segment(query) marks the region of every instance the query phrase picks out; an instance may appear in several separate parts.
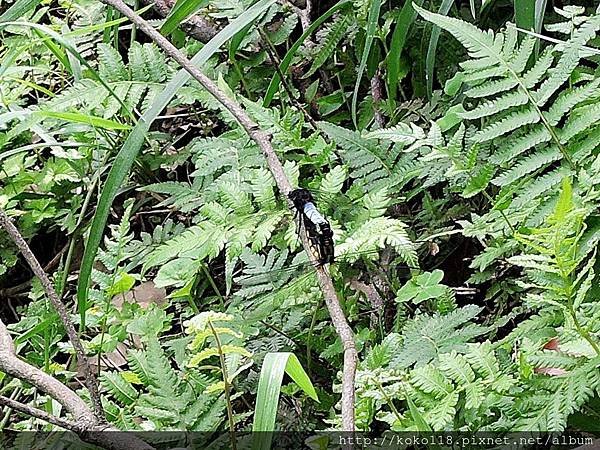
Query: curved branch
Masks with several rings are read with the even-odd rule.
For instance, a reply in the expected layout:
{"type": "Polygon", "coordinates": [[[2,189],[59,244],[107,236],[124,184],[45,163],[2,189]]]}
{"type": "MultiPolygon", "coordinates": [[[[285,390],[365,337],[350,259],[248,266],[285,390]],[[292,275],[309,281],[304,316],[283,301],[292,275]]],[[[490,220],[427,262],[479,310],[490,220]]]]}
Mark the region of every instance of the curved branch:
{"type": "MultiPolygon", "coordinates": [[[[148,23],[127,6],[122,0],[100,0],[106,4],[113,7],[131,20],[135,25],[152,39],[166,54],[177,62],[235,117],[251,139],[255,141],[265,156],[269,169],[277,184],[279,191],[286,197],[289,206],[293,209],[293,205],[286,196],[292,189],[290,183],[276,154],[271,143],[271,136],[263,131],[259,127],[236,101],[230,98],[208,77],[190,62],[188,58],[148,23]]],[[[342,342],[344,350],[344,365],[342,381],[342,424],[344,431],[355,431],[354,413],[355,375],[358,358],[353,334],[341,306],[331,278],[324,267],[319,266],[318,262],[310,250],[305,233],[302,233],[302,241],[307,254],[316,267],[318,280],[335,329],[342,342]]]]}
{"type": "Polygon", "coordinates": [[[89,390],[96,417],[98,421],[104,421],[104,415],[98,390],[98,383],[95,374],[91,369],[85,351],[65,306],[60,299],[46,273],[26,242],[18,230],[14,225],[3,209],[0,208],[0,226],[5,229],[31,268],[33,272],[40,280],[44,290],[58,314],[76,354],[78,364],[81,368],[85,378],[86,386],[89,390]]]}

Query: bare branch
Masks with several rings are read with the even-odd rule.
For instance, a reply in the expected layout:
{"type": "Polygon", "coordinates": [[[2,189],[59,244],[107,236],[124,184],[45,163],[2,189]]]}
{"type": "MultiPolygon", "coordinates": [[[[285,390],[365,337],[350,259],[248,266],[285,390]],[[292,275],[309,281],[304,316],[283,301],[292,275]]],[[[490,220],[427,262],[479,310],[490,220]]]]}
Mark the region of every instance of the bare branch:
{"type": "Polygon", "coordinates": [[[4,323],[0,322],[0,370],[18,379],[26,381],[42,391],[48,394],[62,404],[68,412],[72,414],[78,423],[82,424],[82,427],[91,427],[97,422],[96,418],[85,402],[73,391],[61,383],[57,379],[20,359],[16,356],[14,345],[11,337],[4,323]]]}
{"type": "Polygon", "coordinates": [[[82,369],[92,402],[96,418],[100,421],[104,421],[104,415],[101,403],[96,376],[91,369],[82,344],[66,309],[55,290],[53,285],[41,265],[20,233],[2,208],[0,208],[0,224],[7,232],[31,268],[33,272],[40,280],[46,294],[50,300],[58,314],[76,354],[78,366],[82,369]]]}
{"type": "MultiPolygon", "coordinates": [[[[266,159],[267,163],[280,191],[286,198],[291,190],[291,185],[271,144],[271,136],[260,129],[236,101],[230,98],[218,88],[216,84],[195,66],[172,44],[146,21],[129,8],[122,0],[101,0],[102,2],[115,8],[134,23],[141,30],[149,36],[167,55],[176,61],[234,116],[250,137],[261,149],[266,159]]],[[[354,384],[357,361],[357,355],[353,334],[342,309],[330,276],[324,267],[319,266],[309,247],[304,232],[302,241],[307,254],[316,267],[317,276],[334,326],[342,342],[344,350],[344,364],[342,386],[342,426],[345,431],[354,431],[354,400],[355,396],[354,384]]],[[[293,204],[288,200],[288,205],[292,208],[293,204]]]]}

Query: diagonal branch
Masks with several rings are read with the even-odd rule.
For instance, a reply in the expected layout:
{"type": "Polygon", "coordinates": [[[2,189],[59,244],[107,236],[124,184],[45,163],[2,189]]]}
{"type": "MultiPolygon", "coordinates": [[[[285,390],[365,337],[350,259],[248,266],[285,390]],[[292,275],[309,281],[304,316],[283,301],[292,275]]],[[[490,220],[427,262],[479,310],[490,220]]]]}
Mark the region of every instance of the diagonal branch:
{"type": "Polygon", "coordinates": [[[35,417],[68,430],[74,431],[78,430],[78,424],[51,415],[37,408],[24,404],[20,402],[4,396],[0,396],[0,405],[5,406],[29,416],[35,417]]]}
{"type": "Polygon", "coordinates": [[[73,416],[73,422],[52,416],[35,408],[25,405],[5,397],[0,397],[0,405],[6,405],[18,411],[47,421],[51,423],[76,432],[83,441],[96,444],[106,449],[113,450],[127,449],[136,450],[153,450],[155,449],[132,434],[118,433],[118,430],[106,424],[95,415],[82,398],[77,395],[74,391],[50,375],[22,360],[16,354],[13,341],[4,323],[0,319],[0,371],[26,382],[52,397],[64,406],[65,410],[73,416]]]}
{"type": "Polygon", "coordinates": [[[82,369],[85,379],[85,384],[89,391],[96,417],[100,421],[104,421],[104,415],[98,390],[98,385],[96,377],[94,373],[91,369],[85,351],[65,306],[60,299],[56,292],[52,283],[37,259],[24,239],[18,230],[7,215],[4,210],[0,208],[0,226],[5,229],[31,268],[33,272],[40,280],[46,294],[58,314],[76,354],[78,366],[82,369]]]}
{"type": "MultiPolygon", "coordinates": [[[[279,191],[286,197],[292,189],[289,181],[284,172],[283,167],[274,150],[271,143],[271,136],[260,129],[241,106],[219,89],[217,85],[201,71],[190,62],[188,58],[148,23],[127,6],[122,0],[100,0],[104,3],[115,8],[122,14],[130,19],[135,25],[152,39],[166,54],[177,62],[235,117],[251,139],[255,141],[265,156],[269,169],[277,184],[279,191]]],[[[319,265],[309,248],[306,235],[302,232],[302,241],[307,254],[316,267],[317,277],[335,329],[342,342],[344,350],[344,365],[342,379],[342,426],[345,431],[355,431],[354,413],[355,391],[354,385],[357,362],[357,352],[355,346],[354,335],[349,325],[341,306],[331,278],[324,268],[319,265]]],[[[293,204],[288,200],[288,205],[293,209],[293,204]]]]}

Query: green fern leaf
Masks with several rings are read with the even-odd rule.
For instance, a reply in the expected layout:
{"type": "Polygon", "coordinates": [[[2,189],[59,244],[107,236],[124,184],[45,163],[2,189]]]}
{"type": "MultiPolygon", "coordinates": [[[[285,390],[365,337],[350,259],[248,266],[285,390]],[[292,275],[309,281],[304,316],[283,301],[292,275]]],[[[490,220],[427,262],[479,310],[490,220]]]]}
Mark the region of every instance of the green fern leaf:
{"type": "Polygon", "coordinates": [[[439,360],[440,368],[453,380],[461,385],[469,384],[475,380],[475,374],[469,364],[465,356],[458,354],[454,351],[453,352],[440,355],[439,360]]]}
{"type": "Polygon", "coordinates": [[[102,43],[98,44],[99,75],[106,81],[120,81],[128,79],[128,73],[125,65],[119,52],[109,45],[102,43]]]}
{"type": "Polygon", "coordinates": [[[443,397],[453,391],[453,386],[439,369],[431,365],[427,365],[416,368],[411,373],[411,384],[412,384],[428,394],[432,394],[437,398],[443,397]]]}
{"type": "Polygon", "coordinates": [[[459,114],[460,117],[464,119],[473,120],[489,116],[506,110],[512,107],[524,105],[529,101],[527,95],[520,90],[515,90],[517,91],[510,92],[496,99],[483,102],[473,109],[459,114]]]}
{"type": "Polygon", "coordinates": [[[117,372],[103,372],[100,380],[103,387],[122,403],[126,405],[130,405],[134,403],[138,396],[136,389],[117,372]]]}
{"type": "Polygon", "coordinates": [[[502,119],[491,124],[478,132],[475,137],[477,142],[486,142],[513,131],[527,124],[534,124],[540,120],[539,114],[532,106],[523,110],[512,112],[502,119]]]}
{"type": "Polygon", "coordinates": [[[413,8],[423,17],[430,22],[451,33],[467,50],[471,58],[489,58],[494,61],[502,51],[502,41],[495,38],[491,30],[484,32],[473,25],[455,18],[430,12],[413,3],[413,8]]]}
{"type": "Polygon", "coordinates": [[[345,14],[333,21],[333,24],[325,28],[319,39],[319,42],[312,53],[315,55],[311,66],[307,73],[303,75],[303,78],[307,78],[313,75],[329,58],[334,52],[338,44],[345,35],[352,22],[352,18],[349,14],[345,14]]]}
{"type": "Polygon", "coordinates": [[[563,154],[555,147],[549,147],[540,151],[539,151],[519,160],[519,162],[511,168],[492,180],[492,183],[498,186],[504,186],[514,182],[525,176],[554,161],[560,160],[563,154]]]}
{"type": "Polygon", "coordinates": [[[498,151],[493,154],[491,158],[492,162],[499,164],[503,164],[512,160],[528,150],[539,144],[550,141],[552,138],[547,128],[540,124],[532,127],[531,130],[522,135],[509,138],[499,146],[498,151]]]}

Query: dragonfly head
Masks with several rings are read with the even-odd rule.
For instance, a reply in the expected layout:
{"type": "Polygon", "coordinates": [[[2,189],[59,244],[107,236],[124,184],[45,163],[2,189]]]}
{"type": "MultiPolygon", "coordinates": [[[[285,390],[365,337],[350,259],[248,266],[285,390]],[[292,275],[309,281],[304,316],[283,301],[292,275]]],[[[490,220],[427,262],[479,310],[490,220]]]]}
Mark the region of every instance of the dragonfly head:
{"type": "Polygon", "coordinates": [[[306,203],[315,203],[311,193],[306,189],[300,188],[292,191],[288,194],[289,199],[292,201],[295,207],[298,211],[302,211],[306,203]]]}

